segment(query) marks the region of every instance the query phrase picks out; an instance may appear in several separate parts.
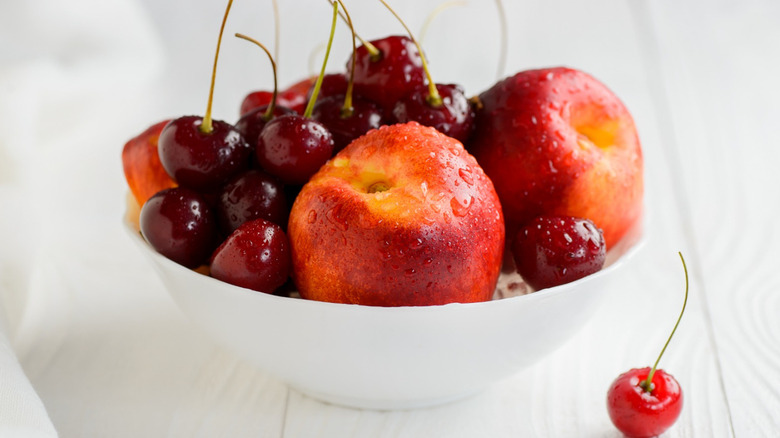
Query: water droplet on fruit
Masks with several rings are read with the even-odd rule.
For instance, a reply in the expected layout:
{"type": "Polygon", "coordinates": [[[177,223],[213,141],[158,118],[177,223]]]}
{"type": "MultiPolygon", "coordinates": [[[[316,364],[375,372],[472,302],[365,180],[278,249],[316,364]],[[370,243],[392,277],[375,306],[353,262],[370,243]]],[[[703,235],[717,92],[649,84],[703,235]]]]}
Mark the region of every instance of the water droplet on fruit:
{"type": "Polygon", "coordinates": [[[409,248],[415,250],[421,248],[424,244],[424,243],[423,239],[419,238],[413,240],[409,246],[411,247],[409,248]]]}
{"type": "Polygon", "coordinates": [[[460,177],[469,185],[473,185],[474,181],[473,180],[473,176],[469,167],[464,167],[466,168],[460,168],[458,172],[460,177]]]}
{"type": "Polygon", "coordinates": [[[537,120],[535,116],[532,116],[531,118],[531,122],[535,125],[537,125],[537,120]]]}
{"type": "Polygon", "coordinates": [[[308,222],[309,224],[313,224],[317,219],[317,214],[315,210],[310,210],[308,214],[308,222]]]}
{"type": "Polygon", "coordinates": [[[548,160],[548,162],[551,174],[552,173],[556,173],[558,172],[556,168],[554,166],[551,160],[548,160]]]}
{"type": "Polygon", "coordinates": [[[411,268],[404,271],[407,276],[411,276],[415,274],[416,272],[417,271],[413,268],[411,268]]]}
{"type": "Polygon", "coordinates": [[[454,216],[462,217],[466,215],[473,202],[473,198],[469,194],[462,202],[455,197],[452,198],[450,202],[453,214],[454,216]]]}
{"type": "Polygon", "coordinates": [[[388,261],[392,258],[392,254],[388,251],[383,250],[382,252],[381,250],[381,257],[383,261],[388,261]]]}
{"type": "Polygon", "coordinates": [[[420,187],[423,197],[427,197],[428,187],[426,182],[422,182],[420,187]]]}
{"type": "Polygon", "coordinates": [[[461,150],[461,149],[453,147],[448,150],[455,156],[460,156],[461,150]]]}
{"type": "Polygon", "coordinates": [[[430,258],[428,258],[424,260],[424,264],[427,265],[429,265],[434,261],[430,258]]]}

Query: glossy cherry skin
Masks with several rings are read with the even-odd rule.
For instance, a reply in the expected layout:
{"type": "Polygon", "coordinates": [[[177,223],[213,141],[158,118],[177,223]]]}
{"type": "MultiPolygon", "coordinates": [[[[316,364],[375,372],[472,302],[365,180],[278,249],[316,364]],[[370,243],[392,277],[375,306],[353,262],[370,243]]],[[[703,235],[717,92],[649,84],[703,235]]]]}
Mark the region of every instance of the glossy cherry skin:
{"type": "MultiPolygon", "coordinates": [[[[323,80],[320,87],[317,98],[317,103],[324,98],[336,95],[345,95],[347,88],[347,77],[342,73],[331,73],[323,76],[323,80]]],[[[306,98],[307,103],[311,97],[314,89],[314,84],[312,84],[307,93],[306,98]]]]}
{"type": "Polygon", "coordinates": [[[265,120],[265,113],[269,105],[262,105],[243,115],[236,124],[235,128],[242,134],[249,145],[255,145],[260,133],[267,123],[274,117],[289,114],[294,114],[295,112],[289,108],[278,105],[275,106],[271,119],[265,120]]]}
{"type": "Polygon", "coordinates": [[[201,195],[190,189],[179,187],[163,190],[152,196],[143,206],[140,213],[140,226],[143,237],[160,254],[188,268],[195,268],[205,263],[217,244],[217,224],[212,209],[201,195]]]}
{"type": "Polygon", "coordinates": [[[345,95],[335,95],[320,100],[316,103],[311,117],[324,125],[332,134],[334,141],[334,151],[338,152],[354,140],[372,129],[376,129],[383,124],[382,110],[377,104],[362,98],[354,98],[352,102],[352,112],[345,115],[342,110],[345,95]]]}
{"type": "Polygon", "coordinates": [[[217,249],[212,256],[210,265],[212,277],[234,285],[268,293],[272,293],[286,282],[290,274],[291,259],[288,238],[282,229],[277,225],[262,219],[256,219],[245,223],[233,232],[217,249]]]}
{"type": "Polygon", "coordinates": [[[181,185],[197,190],[206,190],[218,187],[234,175],[248,168],[252,150],[239,131],[228,123],[213,119],[213,130],[209,133],[201,132],[202,117],[197,116],[184,116],[169,122],[161,132],[158,142],[160,160],[167,173],[181,185]]]}
{"type": "Polygon", "coordinates": [[[603,267],[606,254],[606,246],[601,231],[590,220],[566,216],[539,216],[521,228],[515,237],[511,247],[518,273],[522,276],[526,283],[537,290],[568,283],[598,271],[603,267]]]}
{"type": "MultiPolygon", "coordinates": [[[[354,79],[354,90],[360,96],[375,102],[380,105],[387,114],[391,113],[396,101],[419,86],[425,84],[425,77],[419,51],[412,40],[404,36],[391,36],[371,42],[381,53],[373,58],[365,46],[358,47],[355,55],[356,59],[354,79]]],[[[352,56],[347,63],[347,72],[351,69],[352,56]]]]}
{"type": "Polygon", "coordinates": [[[320,122],[294,114],[277,117],[272,120],[265,126],[258,139],[256,152],[257,160],[262,169],[279,178],[283,183],[301,185],[306,183],[309,179],[333,154],[334,142],[331,133],[320,122]]]}
{"type": "Polygon", "coordinates": [[[433,127],[442,133],[458,140],[462,143],[466,143],[474,128],[475,112],[468,100],[461,86],[453,84],[437,84],[436,87],[442,99],[441,105],[433,106],[427,100],[430,94],[427,86],[419,86],[396,103],[393,109],[393,116],[396,123],[405,123],[411,121],[415,121],[423,125],[433,127]]]}
{"type": "Polygon", "coordinates": [[[283,185],[274,177],[258,170],[249,170],[233,179],[224,186],[217,201],[217,216],[222,230],[228,235],[245,222],[260,218],[265,219],[285,228],[289,212],[283,185]]]}
{"type": "MultiPolygon", "coordinates": [[[[307,92],[317,76],[305,79],[294,84],[288,88],[279,92],[277,96],[277,106],[282,106],[302,114],[308,100],[307,92]]],[[[240,114],[242,116],[254,109],[270,103],[273,95],[271,91],[255,91],[247,95],[241,103],[240,114]]]]}
{"type": "Polygon", "coordinates": [[[683,401],[683,395],[680,385],[673,376],[658,368],[653,376],[651,390],[646,392],[639,383],[646,380],[650,372],[650,367],[638,369],[632,369],[622,374],[613,382],[608,391],[607,398],[607,407],[610,418],[615,426],[628,437],[634,438],[653,437],[661,434],[674,424],[681,412],[683,401]]]}

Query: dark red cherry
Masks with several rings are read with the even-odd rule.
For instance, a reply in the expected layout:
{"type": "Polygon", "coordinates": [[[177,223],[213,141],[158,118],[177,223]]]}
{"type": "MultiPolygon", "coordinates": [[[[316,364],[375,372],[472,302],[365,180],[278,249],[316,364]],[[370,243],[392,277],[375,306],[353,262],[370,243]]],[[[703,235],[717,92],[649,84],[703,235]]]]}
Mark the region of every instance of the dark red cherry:
{"type": "Polygon", "coordinates": [[[289,276],[291,262],[288,237],[279,226],[263,219],[256,219],[245,223],[233,232],[217,249],[212,256],[210,265],[212,277],[234,285],[268,293],[272,293],[286,282],[289,276]]]}
{"type": "Polygon", "coordinates": [[[681,387],[675,378],[661,369],[656,369],[652,377],[652,383],[650,388],[646,388],[646,380],[651,371],[650,366],[639,369],[632,369],[622,374],[613,382],[608,391],[607,400],[608,413],[614,425],[627,436],[633,438],[647,438],[660,435],[675,423],[681,412],[683,399],[681,387]]]}
{"type": "Polygon", "coordinates": [[[331,133],[320,123],[314,120],[293,114],[276,117],[266,124],[258,139],[256,153],[258,163],[267,172],[277,177],[286,184],[305,184],[309,179],[333,154],[334,142],[331,133]]]}
{"type": "MultiPolygon", "coordinates": [[[[240,109],[240,116],[242,117],[251,111],[262,106],[267,106],[272,100],[273,96],[273,92],[269,91],[262,90],[249,93],[242,101],[240,109]]],[[[277,96],[277,102],[281,99],[277,96]]]]}
{"type": "MultiPolygon", "coordinates": [[[[422,66],[422,62],[418,49],[412,40],[405,36],[391,36],[370,42],[381,52],[376,56],[372,56],[364,45],[357,48],[354,78],[354,88],[357,95],[378,103],[387,113],[391,112],[396,102],[417,87],[425,84],[425,76],[422,66]]],[[[347,71],[350,71],[352,56],[347,63],[347,71]]]]}
{"type": "Polygon", "coordinates": [[[376,104],[363,98],[354,98],[352,102],[352,111],[343,111],[344,95],[335,95],[322,99],[318,99],[313,111],[312,117],[324,125],[332,134],[334,142],[334,152],[338,152],[354,140],[372,129],[376,129],[383,124],[382,109],[376,104]]]}
{"type": "Polygon", "coordinates": [[[290,86],[279,94],[284,99],[277,102],[299,114],[303,114],[308,101],[308,92],[315,82],[318,76],[313,76],[302,80],[290,86]]]}
{"type": "Polygon", "coordinates": [[[217,201],[217,212],[220,225],[226,234],[230,234],[242,224],[248,221],[260,218],[265,219],[285,228],[288,214],[287,204],[283,185],[276,178],[258,170],[250,170],[236,177],[224,186],[217,201]]]}
{"type": "MultiPolygon", "coordinates": [[[[270,119],[266,119],[266,112],[269,105],[262,105],[243,115],[234,126],[243,136],[246,141],[250,146],[255,145],[260,133],[270,119]]],[[[273,117],[289,114],[294,114],[294,111],[286,107],[281,106],[277,104],[274,108],[273,117]]]]}
{"type": "Polygon", "coordinates": [[[536,218],[520,229],[512,244],[512,251],[518,272],[529,285],[537,290],[568,283],[591,274],[600,270],[604,264],[606,248],[602,233],[590,220],[566,216],[542,216],[536,218]]]}
{"type": "Polygon", "coordinates": [[[252,150],[239,131],[224,121],[212,120],[213,128],[211,132],[205,133],[200,129],[203,118],[198,116],[185,116],[171,121],[161,132],[158,142],[160,160],[167,173],[181,185],[198,190],[216,188],[234,175],[248,168],[252,150]]]}
{"type": "Polygon", "coordinates": [[[442,100],[440,106],[430,103],[428,86],[419,86],[396,103],[393,110],[393,115],[396,122],[403,123],[415,121],[423,125],[432,127],[444,134],[454,138],[465,144],[474,129],[475,112],[468,100],[463,90],[459,85],[451,84],[435,84],[442,100]]]}
{"type": "MultiPolygon", "coordinates": [[[[345,95],[347,88],[347,77],[342,73],[332,73],[324,75],[319,91],[317,99],[317,103],[319,103],[320,99],[336,95],[345,95]]],[[[307,93],[306,99],[307,103],[313,92],[314,84],[312,84],[307,93]]]]}
{"type": "Polygon", "coordinates": [[[142,235],[146,240],[156,251],[175,262],[190,268],[194,268],[206,262],[216,245],[217,224],[212,211],[205,199],[195,191],[181,187],[161,190],[151,197],[143,206],[140,213],[140,226],[142,235]]]}

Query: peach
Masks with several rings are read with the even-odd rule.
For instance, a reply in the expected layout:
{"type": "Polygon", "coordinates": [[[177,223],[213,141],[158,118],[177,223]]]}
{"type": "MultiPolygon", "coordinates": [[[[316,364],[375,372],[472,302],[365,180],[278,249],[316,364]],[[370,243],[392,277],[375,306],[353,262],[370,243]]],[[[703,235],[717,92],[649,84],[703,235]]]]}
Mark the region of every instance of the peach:
{"type": "Polygon", "coordinates": [[[616,243],[641,216],[643,192],[643,159],[640,143],[633,119],[624,104],[604,85],[586,73],[568,68],[551,68],[521,72],[498,83],[480,95],[475,134],[469,148],[494,184],[506,216],[508,237],[525,224],[540,215],[564,215],[590,219],[602,230],[608,247],[616,243]]]}
{"type": "Polygon", "coordinates": [[[291,245],[294,280],[302,297],[313,300],[379,306],[416,306],[491,300],[500,270],[504,245],[504,224],[501,206],[492,184],[474,158],[465,151],[461,143],[430,128],[411,122],[403,125],[386,126],[371,131],[353,142],[322,167],[303,188],[292,207],[288,229],[291,245]]]}
{"type": "Polygon", "coordinates": [[[163,189],[175,187],[176,183],[165,171],[160,161],[157,144],[160,133],[169,121],[165,120],[152,126],[139,135],[128,141],[123,148],[122,161],[124,172],[128,185],[138,205],[141,206],[153,195],[163,189]]]}

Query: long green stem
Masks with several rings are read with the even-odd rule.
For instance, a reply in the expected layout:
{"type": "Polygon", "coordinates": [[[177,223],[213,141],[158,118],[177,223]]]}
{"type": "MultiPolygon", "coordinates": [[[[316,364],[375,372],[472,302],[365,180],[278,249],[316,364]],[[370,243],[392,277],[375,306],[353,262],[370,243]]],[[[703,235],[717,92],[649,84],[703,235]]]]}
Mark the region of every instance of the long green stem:
{"type": "Polygon", "coordinates": [[[338,0],[346,16],[346,19],[350,29],[352,37],[352,59],[349,78],[347,84],[347,88],[345,93],[345,97],[340,116],[343,118],[351,117],[354,111],[352,100],[354,77],[356,65],[356,53],[357,49],[356,44],[356,35],[351,18],[342,0],[338,0]]]}
{"type": "Polygon", "coordinates": [[[267,55],[272,65],[273,73],[273,80],[274,84],[272,98],[263,116],[263,120],[268,121],[273,117],[278,93],[277,72],[276,64],[273,57],[268,49],[263,44],[256,40],[240,33],[236,33],[235,36],[237,37],[253,43],[260,47],[267,55]]]}
{"type": "Polygon", "coordinates": [[[220,50],[221,42],[225,26],[233,0],[229,0],[225,12],[220,29],[218,41],[214,60],[209,95],[206,112],[199,130],[206,134],[213,132],[212,118],[211,113],[212,113],[213,93],[215,84],[215,80],[219,54],[220,50]]]}
{"type": "Polygon", "coordinates": [[[307,118],[311,117],[313,110],[325,73],[326,67],[335,33],[336,24],[338,16],[338,6],[339,4],[336,0],[333,4],[333,15],[331,29],[324,59],[320,73],[317,79],[310,99],[304,112],[303,117],[307,118]]]}
{"type": "Polygon", "coordinates": [[[689,288],[689,279],[687,267],[684,259],[682,253],[678,252],[680,258],[682,263],[685,275],[685,296],[683,306],[681,312],[673,329],[650,372],[646,380],[640,384],[643,389],[648,392],[652,390],[652,379],[657,368],[659,362],[671,340],[681,320],[687,304],[689,288]]]}

